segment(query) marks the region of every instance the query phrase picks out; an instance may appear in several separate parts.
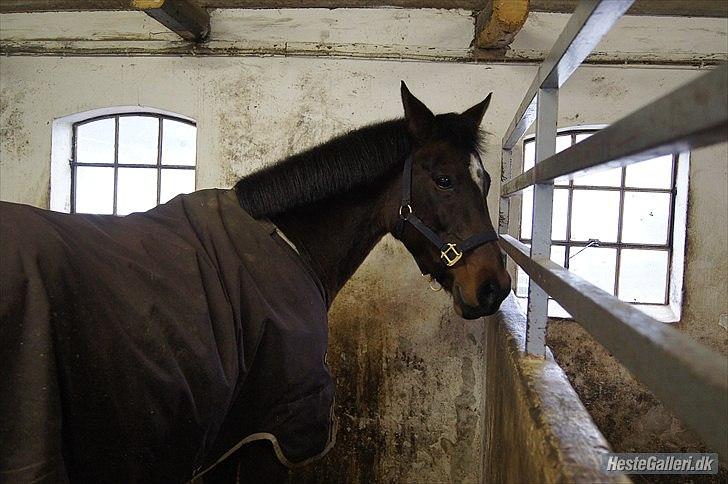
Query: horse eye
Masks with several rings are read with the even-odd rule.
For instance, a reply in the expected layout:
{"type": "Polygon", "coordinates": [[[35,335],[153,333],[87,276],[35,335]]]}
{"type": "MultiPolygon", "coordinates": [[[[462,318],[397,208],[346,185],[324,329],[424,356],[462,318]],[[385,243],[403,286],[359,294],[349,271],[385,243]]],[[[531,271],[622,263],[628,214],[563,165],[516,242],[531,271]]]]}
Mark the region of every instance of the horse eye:
{"type": "Polygon", "coordinates": [[[436,177],[435,181],[437,185],[439,188],[447,190],[447,189],[451,189],[453,186],[452,180],[447,176],[442,175],[444,176],[440,176],[436,177]]]}

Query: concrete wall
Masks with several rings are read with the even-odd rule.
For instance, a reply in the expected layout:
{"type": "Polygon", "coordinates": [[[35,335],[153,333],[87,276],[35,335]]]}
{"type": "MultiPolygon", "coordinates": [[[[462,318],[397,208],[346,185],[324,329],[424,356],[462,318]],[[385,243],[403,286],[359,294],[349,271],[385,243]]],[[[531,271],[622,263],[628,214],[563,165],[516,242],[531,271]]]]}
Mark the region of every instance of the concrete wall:
{"type": "MultiPolygon", "coordinates": [[[[495,182],[488,201],[495,220],[499,166],[498,143],[535,72],[535,65],[408,62],[356,59],[264,57],[68,57],[27,55],[0,59],[0,199],[48,207],[52,119],[106,106],[149,106],[190,116],[198,122],[198,188],[231,186],[239,176],[351,128],[401,114],[398,91],[399,79],[406,80],[412,91],[436,111],[463,110],[494,90],[494,98],[482,127],[492,133],[484,161],[495,182]]],[[[329,358],[337,381],[338,444],[326,459],[297,475],[302,481],[477,482],[489,473],[483,469],[483,435],[487,427],[484,345],[487,321],[466,322],[455,316],[444,293],[431,293],[411,259],[399,244],[388,238],[378,246],[341,293],[332,309],[329,358]]],[[[718,238],[715,226],[725,227],[725,158],[720,150],[700,150],[693,153],[685,318],[682,326],[693,336],[725,349],[725,330],[716,323],[727,310],[716,306],[716,300],[726,301],[725,234],[718,238]]],[[[700,74],[700,69],[678,67],[586,66],[575,75],[561,94],[560,126],[611,122],[700,74]]],[[[603,359],[594,343],[565,329],[559,340],[552,330],[549,343],[583,399],[601,385],[589,368],[603,359]],[[579,359],[585,350],[594,356],[579,359]]],[[[594,418],[615,449],[632,440],[651,445],[624,415],[594,412],[594,418]]],[[[618,394],[592,398],[606,408],[619,406],[632,395],[618,394]]],[[[614,378],[617,387],[630,378],[622,372],[614,378]]],[[[649,409],[637,421],[649,423],[649,409]]],[[[657,408],[654,400],[644,407],[657,408]]]]}

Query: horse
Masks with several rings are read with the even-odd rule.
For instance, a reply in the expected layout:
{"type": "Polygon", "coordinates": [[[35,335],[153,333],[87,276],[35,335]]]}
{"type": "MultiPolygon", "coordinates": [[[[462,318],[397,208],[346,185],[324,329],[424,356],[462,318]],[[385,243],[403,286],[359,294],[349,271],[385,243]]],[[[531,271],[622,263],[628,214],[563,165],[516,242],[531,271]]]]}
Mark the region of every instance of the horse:
{"type": "Polygon", "coordinates": [[[359,128],[240,179],[232,190],[203,190],[178,197],[147,212],[122,217],[60,214],[10,203],[0,205],[0,317],[0,369],[0,478],[9,481],[220,481],[282,478],[287,468],[308,463],[327,452],[334,440],[333,383],[326,363],[327,311],[337,294],[381,238],[390,233],[407,248],[421,271],[451,294],[456,313],[469,320],[495,313],[509,292],[511,283],[485,201],[492,182],[480,159],[482,136],[479,127],[492,95],[461,113],[434,114],[401,83],[404,117],[359,128]]]}

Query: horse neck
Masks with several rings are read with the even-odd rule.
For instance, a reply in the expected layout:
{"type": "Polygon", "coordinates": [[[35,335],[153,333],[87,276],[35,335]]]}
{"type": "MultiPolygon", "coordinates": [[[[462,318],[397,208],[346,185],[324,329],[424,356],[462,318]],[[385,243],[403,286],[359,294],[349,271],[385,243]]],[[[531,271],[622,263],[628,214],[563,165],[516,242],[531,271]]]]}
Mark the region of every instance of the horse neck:
{"type": "Polygon", "coordinates": [[[304,257],[308,258],[313,268],[326,291],[329,304],[375,246],[386,233],[392,230],[396,221],[398,201],[397,196],[401,175],[391,177],[383,183],[374,183],[308,206],[301,207],[273,216],[273,221],[285,235],[293,242],[304,257]]]}

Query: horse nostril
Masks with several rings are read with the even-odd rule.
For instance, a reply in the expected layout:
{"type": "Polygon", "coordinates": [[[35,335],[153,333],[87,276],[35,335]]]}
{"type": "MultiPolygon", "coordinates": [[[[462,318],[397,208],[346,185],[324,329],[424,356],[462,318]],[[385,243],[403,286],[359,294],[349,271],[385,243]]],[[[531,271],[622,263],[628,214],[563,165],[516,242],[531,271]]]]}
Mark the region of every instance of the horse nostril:
{"type": "Polygon", "coordinates": [[[497,284],[493,281],[489,281],[481,285],[477,295],[478,301],[481,307],[491,307],[495,302],[495,300],[499,291],[497,284]]]}

